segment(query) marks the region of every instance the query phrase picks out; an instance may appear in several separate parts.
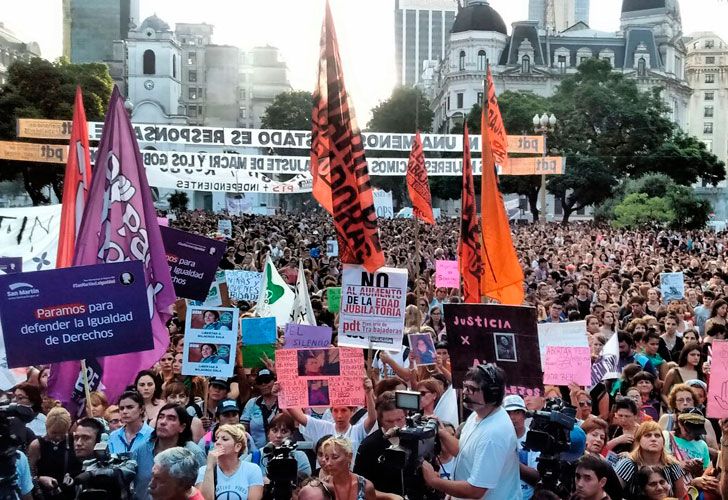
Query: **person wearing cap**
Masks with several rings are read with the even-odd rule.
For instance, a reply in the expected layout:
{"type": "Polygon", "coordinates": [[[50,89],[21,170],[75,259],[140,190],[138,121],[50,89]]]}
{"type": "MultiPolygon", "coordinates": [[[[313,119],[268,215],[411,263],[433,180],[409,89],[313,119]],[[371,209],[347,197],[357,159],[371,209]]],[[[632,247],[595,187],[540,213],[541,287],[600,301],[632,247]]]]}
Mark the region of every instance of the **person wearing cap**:
{"type": "Polygon", "coordinates": [[[700,476],[704,469],[708,468],[711,464],[710,456],[708,447],[703,438],[705,434],[705,419],[700,410],[695,408],[684,411],[678,416],[677,423],[677,427],[672,431],[667,434],[671,437],[666,444],[667,449],[676,457],[681,461],[685,463],[685,467],[696,476],[700,476]]]}
{"type": "Polygon", "coordinates": [[[268,438],[269,424],[274,417],[279,413],[278,400],[277,395],[272,394],[272,389],[275,382],[275,374],[271,371],[267,369],[261,369],[258,373],[255,379],[255,386],[260,395],[256,398],[252,398],[247,401],[243,410],[241,420],[247,431],[251,436],[257,448],[262,448],[267,442],[268,438]]]}
{"type": "Polygon", "coordinates": [[[504,398],[503,407],[508,414],[514,427],[518,443],[519,468],[521,489],[523,500],[530,500],[534,493],[534,486],[540,481],[540,475],[537,469],[537,460],[540,455],[539,451],[528,451],[522,448],[527,436],[526,415],[526,407],[525,402],[519,395],[509,395],[504,398]]]}
{"type": "MultiPolygon", "coordinates": [[[[218,403],[216,410],[216,423],[212,427],[209,432],[204,435],[198,444],[207,454],[214,445],[215,430],[219,427],[226,424],[231,424],[235,425],[240,424],[240,408],[236,400],[228,399],[224,399],[218,403]]],[[[247,448],[251,451],[257,449],[249,434],[247,440],[247,448]]]]}
{"type": "Polygon", "coordinates": [[[215,410],[217,409],[219,402],[227,398],[230,390],[230,386],[228,380],[224,378],[213,378],[209,381],[207,399],[205,406],[203,416],[201,419],[205,430],[209,430],[216,417],[215,410]]]}

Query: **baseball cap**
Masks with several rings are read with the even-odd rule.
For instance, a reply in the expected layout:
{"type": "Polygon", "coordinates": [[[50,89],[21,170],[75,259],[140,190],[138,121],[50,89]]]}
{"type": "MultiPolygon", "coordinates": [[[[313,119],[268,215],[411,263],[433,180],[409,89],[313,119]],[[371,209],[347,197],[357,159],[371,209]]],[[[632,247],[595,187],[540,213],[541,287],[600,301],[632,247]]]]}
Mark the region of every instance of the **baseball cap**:
{"type": "Polygon", "coordinates": [[[513,411],[517,410],[526,411],[526,406],[523,398],[517,395],[509,395],[504,398],[503,402],[503,406],[506,411],[513,411]]]}
{"type": "Polygon", "coordinates": [[[265,384],[275,380],[275,376],[270,370],[266,369],[261,369],[256,376],[255,382],[258,384],[265,384]]]}
{"type": "Polygon", "coordinates": [[[214,378],[210,380],[209,385],[212,386],[216,386],[224,389],[227,391],[231,390],[230,389],[229,381],[225,378],[214,378]]]}
{"type": "Polygon", "coordinates": [[[238,404],[235,400],[229,399],[224,399],[218,403],[217,408],[217,414],[220,415],[230,412],[235,412],[240,413],[240,408],[238,404]]]}
{"type": "Polygon", "coordinates": [[[574,425],[570,432],[570,448],[560,454],[560,458],[562,461],[571,462],[578,460],[584,453],[586,442],[586,435],[579,425],[574,425]]]}

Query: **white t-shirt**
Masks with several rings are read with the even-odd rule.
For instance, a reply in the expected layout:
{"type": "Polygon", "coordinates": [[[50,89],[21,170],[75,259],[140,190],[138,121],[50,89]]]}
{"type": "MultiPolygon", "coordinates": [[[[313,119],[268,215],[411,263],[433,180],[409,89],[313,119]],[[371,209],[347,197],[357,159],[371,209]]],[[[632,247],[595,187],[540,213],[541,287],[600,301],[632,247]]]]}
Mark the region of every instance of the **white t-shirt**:
{"type": "Polygon", "coordinates": [[[482,499],[491,500],[521,500],[522,496],[521,491],[518,452],[518,443],[513,425],[505,410],[501,406],[485,419],[477,421],[477,413],[471,414],[463,427],[459,442],[459,452],[456,458],[453,473],[453,480],[466,481],[474,486],[488,489],[482,499]]]}
{"type": "Polygon", "coordinates": [[[327,435],[331,435],[337,437],[345,437],[351,441],[353,452],[353,457],[356,457],[357,450],[360,443],[367,435],[364,425],[365,416],[356,424],[350,427],[343,433],[336,432],[335,426],[334,422],[320,419],[316,419],[309,416],[307,419],[307,423],[302,429],[302,434],[306,440],[311,441],[315,444],[319,439],[327,435]]]}
{"type": "MultiPolygon", "coordinates": [[[[527,451],[522,448],[526,440],[528,432],[526,431],[522,437],[518,438],[518,450],[519,462],[531,468],[537,469],[537,460],[540,455],[540,452],[534,451],[527,451]]],[[[521,488],[523,500],[530,500],[534,493],[534,487],[525,481],[521,480],[521,488]]]]}
{"type": "MultiPolygon", "coordinates": [[[[378,370],[380,379],[391,378],[398,376],[389,364],[382,362],[379,356],[379,352],[378,350],[372,362],[372,367],[378,370]]],[[[390,356],[395,363],[404,369],[410,369],[409,349],[403,346],[400,352],[396,353],[390,352],[390,356]]]]}
{"type": "MultiPolygon", "coordinates": [[[[245,462],[241,460],[240,465],[236,471],[230,476],[225,475],[217,465],[217,479],[215,491],[216,499],[231,499],[235,498],[248,499],[248,490],[250,486],[263,486],[263,476],[259,466],[249,462],[245,462]],[[227,492],[229,495],[222,495],[227,492]]],[[[199,468],[196,484],[199,484],[203,482],[206,470],[206,466],[199,468]]]]}

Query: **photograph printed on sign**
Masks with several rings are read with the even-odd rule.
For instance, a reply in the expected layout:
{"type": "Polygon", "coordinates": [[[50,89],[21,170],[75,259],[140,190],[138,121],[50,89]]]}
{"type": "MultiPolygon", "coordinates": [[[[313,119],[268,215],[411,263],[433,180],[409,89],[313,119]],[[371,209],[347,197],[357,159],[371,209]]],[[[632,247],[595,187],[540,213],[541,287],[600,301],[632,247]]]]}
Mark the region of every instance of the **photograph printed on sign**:
{"type": "Polygon", "coordinates": [[[231,350],[229,345],[225,344],[201,343],[191,343],[189,348],[188,361],[192,363],[226,364],[230,363],[230,358],[231,350]]]}
{"type": "Polygon", "coordinates": [[[315,379],[313,380],[307,380],[307,384],[308,406],[314,407],[315,406],[330,406],[329,385],[328,380],[321,380],[315,379]]]}
{"type": "Polygon", "coordinates": [[[190,328],[211,331],[228,331],[232,330],[232,326],[233,318],[231,314],[227,313],[220,313],[219,311],[212,309],[207,309],[196,307],[192,307],[190,328]]]}
{"type": "Polygon", "coordinates": [[[409,340],[410,350],[416,361],[417,365],[434,365],[436,360],[436,352],[431,334],[425,333],[423,334],[412,334],[408,335],[409,340]]]}
{"type": "Polygon", "coordinates": [[[515,335],[508,333],[494,333],[494,336],[496,359],[498,361],[518,362],[515,337],[515,335]]]}
{"type": "Polygon", "coordinates": [[[236,347],[238,339],[238,310],[234,308],[219,308],[187,305],[186,324],[190,326],[185,330],[182,375],[218,377],[228,377],[232,376],[236,358],[236,347]]]}
{"type": "Polygon", "coordinates": [[[298,375],[302,377],[321,376],[340,376],[340,371],[339,352],[337,348],[332,348],[328,349],[304,349],[298,351],[298,375]]]}

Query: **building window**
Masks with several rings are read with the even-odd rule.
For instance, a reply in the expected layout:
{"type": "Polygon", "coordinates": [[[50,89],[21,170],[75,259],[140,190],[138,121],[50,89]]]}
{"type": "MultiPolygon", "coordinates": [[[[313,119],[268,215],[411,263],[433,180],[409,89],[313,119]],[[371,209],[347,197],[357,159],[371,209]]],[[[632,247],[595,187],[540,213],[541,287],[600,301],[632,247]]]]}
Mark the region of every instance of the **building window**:
{"type": "Polygon", "coordinates": [[[246,107],[240,107],[240,118],[243,119],[247,119],[247,111],[246,107]]]}
{"type": "Polygon", "coordinates": [[[241,90],[240,88],[240,98],[241,100],[245,100],[246,98],[246,89],[242,88],[241,90]]]}
{"type": "Polygon", "coordinates": [[[465,52],[463,51],[461,51],[459,55],[459,70],[462,71],[465,69],[465,52]]]}
{"type": "Polygon", "coordinates": [[[530,73],[530,58],[527,54],[522,57],[522,73],[530,73]]]}
{"type": "Polygon", "coordinates": [[[566,56],[564,55],[559,55],[558,58],[558,65],[560,73],[564,74],[566,71],[566,56]]]}
{"type": "Polygon", "coordinates": [[[189,52],[188,53],[188,62],[187,60],[188,65],[195,65],[197,62],[196,52],[192,51],[191,51],[189,52]]]}
{"type": "Polygon", "coordinates": [[[705,61],[706,64],[715,64],[715,57],[713,56],[706,56],[705,61]]]}
{"type": "Polygon", "coordinates": [[[172,57],[172,73],[173,78],[176,78],[176,57],[174,54],[172,57]]]}
{"type": "Polygon", "coordinates": [[[447,110],[449,111],[451,107],[451,99],[450,95],[448,95],[447,100],[447,110]]]}
{"type": "Polygon", "coordinates": [[[711,140],[706,140],[702,141],[706,147],[707,151],[712,152],[713,150],[713,141],[711,140]]]}
{"type": "Polygon", "coordinates": [[[713,101],[714,99],[714,93],[712,92],[705,92],[704,96],[704,100],[707,101],[713,101]]]}
{"type": "Polygon", "coordinates": [[[638,68],[637,70],[638,76],[645,76],[646,74],[646,62],[644,58],[640,58],[638,61],[638,68]]]}
{"type": "Polygon", "coordinates": [[[715,75],[713,74],[705,74],[705,83],[715,83],[715,75]]]}
{"type": "Polygon", "coordinates": [[[188,106],[188,117],[194,118],[197,117],[197,107],[193,105],[194,106],[188,106]]]}
{"type": "Polygon", "coordinates": [[[705,44],[705,48],[708,49],[714,48],[714,40],[706,40],[705,44]]]}
{"type": "Polygon", "coordinates": [[[153,50],[149,49],[143,53],[143,74],[151,75],[155,75],[155,54],[153,50]]]}
{"type": "Polygon", "coordinates": [[[195,70],[190,70],[188,73],[188,78],[189,82],[197,82],[197,71],[195,70]]]}
{"type": "Polygon", "coordinates": [[[714,115],[714,107],[712,106],[705,106],[704,109],[704,117],[708,117],[712,118],[714,115]]]}
{"type": "Polygon", "coordinates": [[[591,58],[588,56],[583,56],[581,57],[580,58],[580,64],[582,64],[588,61],[591,58]]]}
{"type": "Polygon", "coordinates": [[[189,91],[189,99],[192,100],[196,100],[198,97],[197,89],[195,88],[189,88],[188,93],[189,91]]]}
{"type": "Polygon", "coordinates": [[[457,109],[462,109],[464,106],[464,94],[462,93],[458,93],[456,94],[457,100],[457,109]]]}
{"type": "Polygon", "coordinates": [[[487,60],[486,52],[484,50],[480,50],[478,53],[478,70],[480,71],[484,71],[486,70],[487,60]]]}
{"type": "Polygon", "coordinates": [[[478,92],[477,95],[477,103],[480,105],[482,105],[483,101],[483,92],[478,92]]]}
{"type": "Polygon", "coordinates": [[[712,134],[713,132],[713,123],[711,122],[704,122],[704,134],[712,134]]]}

